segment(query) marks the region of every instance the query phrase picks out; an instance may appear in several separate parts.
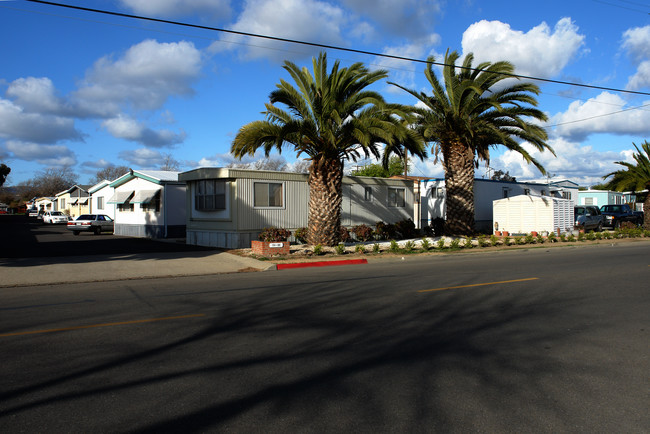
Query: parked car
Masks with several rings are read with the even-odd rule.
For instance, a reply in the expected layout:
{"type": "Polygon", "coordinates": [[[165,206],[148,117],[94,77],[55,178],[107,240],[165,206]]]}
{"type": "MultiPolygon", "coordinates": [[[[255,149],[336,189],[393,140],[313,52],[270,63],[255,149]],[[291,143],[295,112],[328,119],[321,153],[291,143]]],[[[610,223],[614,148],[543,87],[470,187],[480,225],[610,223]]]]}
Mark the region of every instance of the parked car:
{"type": "Polygon", "coordinates": [[[98,235],[102,232],[108,231],[113,232],[114,228],[114,222],[112,218],[106,215],[100,214],[84,214],[71,221],[67,221],[67,229],[72,231],[74,235],[79,235],[81,231],[92,232],[97,235],[98,235]]]}
{"type": "Polygon", "coordinates": [[[63,212],[59,211],[47,211],[42,215],[42,220],[44,224],[64,224],[68,222],[68,217],[63,212]]]}
{"type": "Polygon", "coordinates": [[[579,205],[574,207],[575,229],[588,231],[593,230],[598,232],[603,230],[604,222],[603,217],[598,207],[596,206],[579,205]]]}
{"type": "Polygon", "coordinates": [[[605,205],[601,206],[600,210],[603,216],[604,226],[615,228],[619,228],[623,222],[627,221],[639,226],[643,222],[639,218],[632,210],[628,204],[621,204],[619,205],[605,205]]]}
{"type": "Polygon", "coordinates": [[[28,216],[29,217],[37,217],[39,212],[38,209],[34,208],[32,208],[27,210],[28,216]]]}

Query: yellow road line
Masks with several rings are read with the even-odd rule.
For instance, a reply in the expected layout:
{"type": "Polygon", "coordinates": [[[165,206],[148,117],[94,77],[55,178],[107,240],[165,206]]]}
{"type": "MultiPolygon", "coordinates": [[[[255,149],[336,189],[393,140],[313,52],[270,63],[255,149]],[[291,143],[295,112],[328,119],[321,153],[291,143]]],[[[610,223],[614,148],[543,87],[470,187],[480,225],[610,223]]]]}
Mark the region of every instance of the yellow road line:
{"type": "Polygon", "coordinates": [[[44,330],[39,330],[20,332],[0,334],[0,337],[18,336],[23,335],[47,333],[85,329],[103,327],[144,323],[145,323],[179,319],[201,317],[206,315],[204,314],[195,314],[189,315],[167,317],[138,320],[119,322],[99,324],[77,326],[44,330]]]}
{"type": "Polygon", "coordinates": [[[493,282],[473,284],[457,286],[437,288],[433,289],[423,290],[419,290],[420,293],[438,291],[453,289],[482,286],[492,285],[499,284],[512,283],[528,281],[536,280],[539,278],[533,277],[535,278],[530,278],[513,280],[493,282]]]}

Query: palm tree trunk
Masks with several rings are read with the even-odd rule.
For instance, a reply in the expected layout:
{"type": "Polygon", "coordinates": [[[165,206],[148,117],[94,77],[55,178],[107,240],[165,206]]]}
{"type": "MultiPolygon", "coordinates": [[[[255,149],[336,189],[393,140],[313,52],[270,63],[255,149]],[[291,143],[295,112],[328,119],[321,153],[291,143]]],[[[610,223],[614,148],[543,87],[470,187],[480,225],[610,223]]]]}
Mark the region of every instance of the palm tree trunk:
{"type": "Polygon", "coordinates": [[[469,235],[474,233],[475,227],[474,184],[474,153],[469,147],[460,142],[456,142],[442,147],[444,161],[447,217],[446,224],[446,232],[451,235],[469,235]]]}
{"type": "Polygon", "coordinates": [[[342,186],[343,166],[340,160],[326,160],[321,162],[313,160],[309,170],[309,187],[310,191],[308,221],[309,228],[307,242],[312,245],[336,246],[340,239],[340,229],[342,194],[342,186]]]}

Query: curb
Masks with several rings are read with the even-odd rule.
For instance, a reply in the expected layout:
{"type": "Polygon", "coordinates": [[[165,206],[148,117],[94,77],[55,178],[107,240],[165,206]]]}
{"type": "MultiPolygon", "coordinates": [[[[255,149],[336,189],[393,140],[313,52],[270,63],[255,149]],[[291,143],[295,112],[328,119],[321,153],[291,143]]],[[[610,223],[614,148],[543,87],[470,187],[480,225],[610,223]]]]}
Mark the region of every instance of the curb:
{"type": "Polygon", "coordinates": [[[277,264],[276,267],[277,270],[316,267],[332,266],[349,265],[366,264],[368,263],[367,259],[354,259],[350,260],[339,260],[329,261],[307,262],[299,263],[277,264]]]}

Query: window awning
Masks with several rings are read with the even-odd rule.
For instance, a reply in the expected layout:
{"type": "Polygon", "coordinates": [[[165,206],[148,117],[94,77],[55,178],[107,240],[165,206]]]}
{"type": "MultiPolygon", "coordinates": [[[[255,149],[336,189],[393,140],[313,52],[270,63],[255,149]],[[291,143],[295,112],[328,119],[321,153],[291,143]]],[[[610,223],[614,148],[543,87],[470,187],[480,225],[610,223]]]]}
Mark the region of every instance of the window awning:
{"type": "Polygon", "coordinates": [[[74,199],[76,200],[72,200],[70,203],[70,205],[76,205],[78,203],[78,199],[74,199]]]}
{"type": "Polygon", "coordinates": [[[115,191],[114,195],[111,197],[107,203],[118,204],[123,204],[129,202],[129,199],[133,196],[134,192],[135,191],[115,191]]]}
{"type": "Polygon", "coordinates": [[[86,199],[82,201],[80,199],[79,204],[80,205],[87,205],[88,203],[88,199],[86,199]]]}
{"type": "Polygon", "coordinates": [[[161,190],[159,189],[155,190],[143,190],[136,192],[134,198],[130,201],[133,203],[148,203],[154,200],[161,190]]]}

